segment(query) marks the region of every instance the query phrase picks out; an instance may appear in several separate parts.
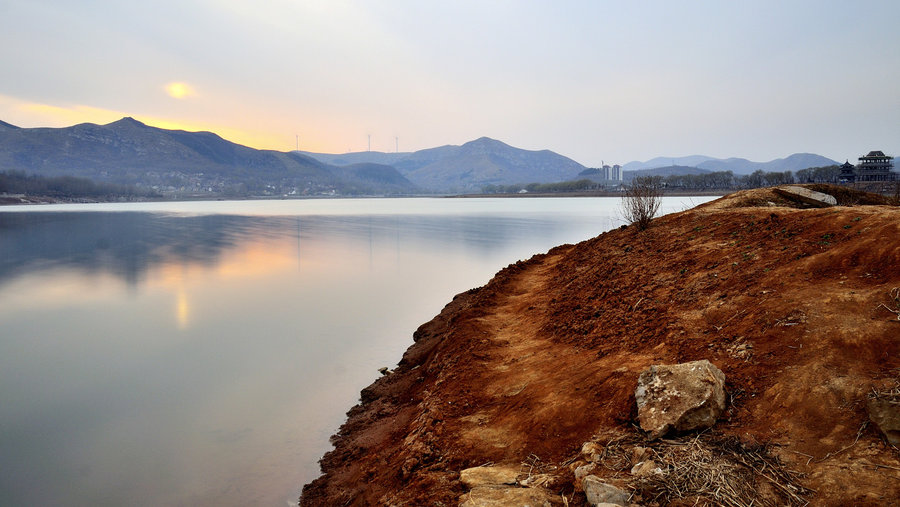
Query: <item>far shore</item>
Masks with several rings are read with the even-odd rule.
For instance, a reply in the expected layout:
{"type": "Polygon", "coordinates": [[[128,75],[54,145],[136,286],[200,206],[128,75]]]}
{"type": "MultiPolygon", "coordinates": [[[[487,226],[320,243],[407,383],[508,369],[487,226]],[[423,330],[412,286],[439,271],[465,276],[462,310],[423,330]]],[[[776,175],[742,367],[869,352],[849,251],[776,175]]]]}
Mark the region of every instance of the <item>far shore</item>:
{"type": "MultiPolygon", "coordinates": [[[[82,198],[63,199],[49,196],[10,195],[0,195],[0,206],[23,205],[72,204],[130,202],[173,202],[243,200],[294,200],[327,199],[407,198],[523,198],[574,197],[621,197],[624,193],[620,191],[580,191],[576,192],[529,193],[461,194],[422,194],[337,196],[325,195],[303,196],[254,196],[234,197],[212,196],[185,196],[169,198],[119,199],[113,198],[105,200],[82,198]]],[[[734,190],[704,191],[665,191],[663,196],[721,196],[734,190]]]]}
{"type": "MultiPolygon", "coordinates": [[[[604,191],[551,192],[553,193],[522,193],[462,194],[450,195],[444,196],[450,198],[532,198],[539,197],[543,198],[548,197],[623,197],[624,191],[604,191]]],[[[735,189],[720,189],[718,190],[667,190],[663,191],[663,196],[721,196],[736,191],[735,189]]]]}

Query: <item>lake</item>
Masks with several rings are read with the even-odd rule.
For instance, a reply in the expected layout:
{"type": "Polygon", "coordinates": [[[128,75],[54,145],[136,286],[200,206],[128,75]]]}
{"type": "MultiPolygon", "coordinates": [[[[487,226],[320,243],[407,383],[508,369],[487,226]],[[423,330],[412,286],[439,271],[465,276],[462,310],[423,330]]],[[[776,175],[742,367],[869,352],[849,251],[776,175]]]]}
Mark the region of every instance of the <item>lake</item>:
{"type": "MultiPolygon", "coordinates": [[[[457,293],[485,284],[499,268],[562,244],[582,241],[621,224],[618,198],[517,198],[473,199],[408,198],[60,205],[0,207],[0,505],[292,505],[304,484],[318,476],[317,459],[330,448],[328,440],[382,366],[393,367],[411,343],[413,330],[436,315],[457,293]]],[[[663,212],[682,210],[713,198],[664,198],[663,212]]]]}

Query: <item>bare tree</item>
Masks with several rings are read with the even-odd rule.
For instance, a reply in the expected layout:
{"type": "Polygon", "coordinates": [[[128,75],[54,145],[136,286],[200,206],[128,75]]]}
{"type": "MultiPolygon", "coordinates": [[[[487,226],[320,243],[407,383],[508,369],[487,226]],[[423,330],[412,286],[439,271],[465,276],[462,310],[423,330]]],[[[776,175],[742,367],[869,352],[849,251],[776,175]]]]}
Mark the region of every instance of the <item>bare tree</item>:
{"type": "Polygon", "coordinates": [[[658,176],[644,176],[635,178],[626,189],[622,202],[622,209],[625,220],[632,224],[637,226],[639,230],[645,230],[649,225],[653,217],[657,214],[662,199],[662,179],[658,176]]]}

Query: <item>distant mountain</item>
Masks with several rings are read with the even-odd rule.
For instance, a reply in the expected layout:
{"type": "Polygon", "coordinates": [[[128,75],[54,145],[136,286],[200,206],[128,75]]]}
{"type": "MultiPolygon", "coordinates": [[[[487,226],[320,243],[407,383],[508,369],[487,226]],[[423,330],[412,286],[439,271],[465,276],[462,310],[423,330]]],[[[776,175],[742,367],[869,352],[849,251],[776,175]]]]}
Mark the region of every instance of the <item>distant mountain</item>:
{"type": "MultiPolygon", "coordinates": [[[[411,184],[409,180],[402,175],[392,166],[372,163],[359,163],[345,166],[332,166],[331,171],[337,176],[348,182],[362,183],[372,188],[378,188],[391,193],[402,193],[411,191],[411,184]]],[[[363,188],[358,193],[365,193],[363,188]]]]}
{"type": "Polygon", "coordinates": [[[105,125],[86,123],[64,128],[20,128],[4,123],[0,127],[0,170],[18,170],[45,176],[78,176],[102,182],[136,185],[165,193],[247,195],[297,195],[327,193],[357,193],[414,192],[414,185],[392,168],[363,166],[350,170],[339,169],[296,152],[287,153],[268,150],[258,150],[230,142],[210,132],[190,132],[150,127],[130,117],[105,125]]]}
{"type": "Polygon", "coordinates": [[[784,158],[763,163],[755,162],[740,158],[731,158],[723,160],[710,160],[699,164],[698,167],[712,171],[731,171],[736,174],[749,174],[757,170],[768,172],[796,171],[812,167],[821,167],[840,164],[835,161],[819,155],[806,153],[797,153],[784,158]]]}
{"type": "Polygon", "coordinates": [[[695,167],[704,162],[717,159],[711,157],[700,155],[694,155],[682,157],[658,157],[644,162],[634,161],[626,163],[622,167],[622,171],[635,171],[665,167],[679,166],[686,167],[695,167]]]}
{"type": "Polygon", "coordinates": [[[798,153],[787,157],[766,162],[754,162],[741,158],[720,159],[699,155],[677,158],[659,157],[643,162],[629,162],[623,166],[623,171],[632,171],[675,166],[689,166],[707,170],[711,172],[722,171],[731,171],[735,174],[749,174],[757,170],[768,172],[795,171],[811,167],[820,167],[837,164],[838,162],[816,154],[798,153]]]}
{"type": "Polygon", "coordinates": [[[383,161],[390,164],[417,186],[435,191],[476,191],[489,184],[502,185],[537,182],[542,183],[565,181],[575,178],[585,167],[573,160],[548,150],[534,151],[519,149],[493,139],[483,137],[459,146],[448,145],[409,153],[387,153],[367,152],[339,155],[308,153],[312,157],[338,165],[343,161],[383,161]]]}
{"type": "Polygon", "coordinates": [[[327,164],[338,166],[345,166],[355,164],[376,164],[392,166],[398,161],[411,154],[408,152],[395,152],[391,153],[374,151],[358,152],[352,152],[341,154],[331,154],[300,151],[298,152],[327,164]]]}
{"type": "Polygon", "coordinates": [[[20,127],[4,122],[0,119],[0,131],[20,129],[20,127]]]}

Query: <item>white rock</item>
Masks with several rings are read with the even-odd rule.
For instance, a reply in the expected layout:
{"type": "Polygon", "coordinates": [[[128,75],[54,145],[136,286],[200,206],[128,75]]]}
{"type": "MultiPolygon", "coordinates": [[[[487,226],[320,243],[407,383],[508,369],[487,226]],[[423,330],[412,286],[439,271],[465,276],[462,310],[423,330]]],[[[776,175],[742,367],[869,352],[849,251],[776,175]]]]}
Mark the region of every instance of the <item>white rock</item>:
{"type": "Polygon", "coordinates": [[[817,207],[824,207],[835,206],[837,203],[836,199],[831,195],[807,189],[807,188],[796,186],[783,186],[774,188],[774,192],[790,200],[802,202],[817,207]]]}

